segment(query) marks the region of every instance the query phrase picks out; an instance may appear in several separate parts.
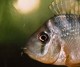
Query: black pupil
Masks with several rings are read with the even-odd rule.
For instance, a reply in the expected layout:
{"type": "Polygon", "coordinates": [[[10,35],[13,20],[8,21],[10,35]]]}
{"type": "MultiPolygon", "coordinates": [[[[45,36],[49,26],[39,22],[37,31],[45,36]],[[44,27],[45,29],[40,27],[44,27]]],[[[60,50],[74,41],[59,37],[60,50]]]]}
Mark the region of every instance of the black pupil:
{"type": "Polygon", "coordinates": [[[49,38],[47,33],[43,32],[42,31],[39,35],[39,39],[42,43],[46,43],[47,42],[49,38]]]}
{"type": "Polygon", "coordinates": [[[47,37],[46,35],[42,35],[41,37],[42,41],[44,41],[48,38],[47,37]]]}

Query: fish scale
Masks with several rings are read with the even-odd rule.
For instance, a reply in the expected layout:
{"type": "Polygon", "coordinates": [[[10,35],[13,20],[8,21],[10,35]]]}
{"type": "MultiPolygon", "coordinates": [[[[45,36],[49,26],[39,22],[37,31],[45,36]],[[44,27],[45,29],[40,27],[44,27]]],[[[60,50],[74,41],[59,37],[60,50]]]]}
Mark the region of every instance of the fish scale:
{"type": "Polygon", "coordinates": [[[80,46],[80,23],[79,20],[78,20],[79,19],[78,16],[75,15],[65,15],[65,16],[64,15],[57,16],[59,18],[55,19],[56,26],[58,27],[59,30],[61,31],[61,33],[63,36],[61,37],[64,41],[67,44],[66,47],[68,49],[68,52],[69,52],[68,54],[69,54],[69,59],[71,60],[67,62],[72,62],[75,63],[76,61],[77,63],[80,62],[79,56],[80,57],[80,54],[79,51],[80,51],[80,47],[79,47],[80,46]],[[62,19],[62,17],[65,17],[62,19]],[[68,35],[67,35],[68,32],[68,35]],[[62,21],[64,21],[62,22],[62,21]],[[78,19],[77,18],[78,18],[78,19]],[[58,20],[58,21],[57,21],[58,20]],[[75,57],[75,58],[74,58],[75,57]]]}
{"type": "Polygon", "coordinates": [[[62,16],[61,15],[57,17],[57,19],[55,19],[55,24],[61,30],[62,34],[65,37],[66,36],[66,37],[70,35],[75,35],[76,34],[76,35],[79,35],[80,32],[80,23],[79,23],[79,20],[76,18],[78,16],[74,17],[74,15],[72,15],[72,17],[70,17],[68,16],[68,17],[66,15],[65,16],[63,15],[62,16]],[[63,19],[60,18],[64,17],[63,19]],[[71,18],[73,18],[72,20],[71,18]],[[75,19],[75,20],[74,20],[75,19]]]}
{"type": "Polygon", "coordinates": [[[56,29],[59,30],[57,33],[60,33],[61,35],[58,35],[58,36],[61,36],[61,39],[65,42],[66,45],[65,44],[68,53],[67,54],[69,57],[68,57],[69,60],[68,61],[67,63],[71,64],[70,63],[74,63],[75,64],[80,62],[79,56],[80,57],[80,53],[79,52],[80,51],[80,47],[79,46],[80,46],[80,22],[79,22],[79,19],[80,19],[78,15],[69,14],[69,15],[59,15],[59,16],[55,16],[54,19],[53,18],[51,20],[53,20],[52,24],[55,24],[53,26],[58,27],[55,29],[54,27],[53,27],[54,32],[56,32],[56,29]],[[61,31],[59,32],[59,31],[61,31]],[[61,33],[60,32],[61,32],[61,33]],[[75,58],[74,58],[75,57],[75,58]]]}

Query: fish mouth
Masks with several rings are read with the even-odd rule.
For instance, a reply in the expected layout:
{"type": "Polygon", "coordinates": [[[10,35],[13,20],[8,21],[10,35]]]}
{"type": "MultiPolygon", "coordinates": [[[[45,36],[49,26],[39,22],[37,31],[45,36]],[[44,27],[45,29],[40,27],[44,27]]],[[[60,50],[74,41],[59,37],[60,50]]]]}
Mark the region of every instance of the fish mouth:
{"type": "MultiPolygon", "coordinates": [[[[37,53],[33,52],[33,50],[31,50],[28,47],[24,48],[24,53],[27,54],[29,57],[37,61],[39,61],[39,62],[45,63],[45,64],[52,64],[55,63],[58,59],[60,54],[60,51],[61,51],[61,46],[60,45],[61,43],[58,44],[58,45],[55,44],[55,45],[50,43],[54,43],[52,42],[53,41],[53,39],[51,40],[52,41],[45,45],[44,47],[43,53],[39,53],[37,54],[37,53]],[[54,47],[55,47],[55,48],[54,47]],[[53,48],[54,48],[54,49],[53,48]]],[[[57,41],[58,42],[58,41],[57,41]]]]}
{"type": "Polygon", "coordinates": [[[52,56],[50,57],[50,54],[51,54],[49,50],[45,55],[41,55],[41,54],[40,55],[38,54],[37,56],[36,54],[26,48],[24,48],[24,53],[27,54],[31,58],[34,60],[42,63],[45,63],[45,64],[52,64],[55,63],[58,60],[60,53],[58,55],[57,54],[55,58],[53,58],[52,56]],[[49,53],[50,53],[50,54],[49,53]]]}

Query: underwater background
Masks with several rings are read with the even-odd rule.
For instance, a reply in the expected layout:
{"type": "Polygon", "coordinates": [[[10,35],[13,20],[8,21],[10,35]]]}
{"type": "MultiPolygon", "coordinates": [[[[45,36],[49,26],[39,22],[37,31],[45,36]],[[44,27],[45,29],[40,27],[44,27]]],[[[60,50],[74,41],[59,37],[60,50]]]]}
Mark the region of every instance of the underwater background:
{"type": "Polygon", "coordinates": [[[48,7],[53,0],[40,0],[40,2],[39,7],[35,10],[29,13],[23,13],[19,12],[19,10],[15,8],[14,3],[18,0],[0,0],[0,67],[25,67],[30,66],[35,67],[33,66],[37,67],[39,66],[44,67],[42,66],[51,67],[64,67],[62,66],[56,66],[43,64],[34,60],[33,60],[26,55],[22,54],[24,55],[21,55],[23,46],[25,46],[26,42],[32,33],[33,33],[46,21],[51,17],[53,16],[53,14],[48,7]]]}

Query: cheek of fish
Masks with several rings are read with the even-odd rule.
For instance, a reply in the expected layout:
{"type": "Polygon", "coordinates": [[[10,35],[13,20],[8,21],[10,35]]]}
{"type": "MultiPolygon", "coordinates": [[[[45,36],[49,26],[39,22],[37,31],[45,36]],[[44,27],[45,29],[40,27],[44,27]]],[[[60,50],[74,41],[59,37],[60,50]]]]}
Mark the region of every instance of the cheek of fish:
{"type": "Polygon", "coordinates": [[[28,41],[24,49],[24,53],[28,54],[30,57],[43,63],[51,64],[60,65],[75,65],[80,63],[80,51],[79,53],[80,49],[80,23],[79,21],[80,17],[76,15],[72,15],[73,14],[69,15],[60,15],[53,17],[46,22],[38,31],[34,33],[28,41]],[[43,32],[45,33],[42,33],[43,32]]]}
{"type": "Polygon", "coordinates": [[[59,56],[61,48],[61,43],[62,43],[59,39],[61,38],[58,36],[57,35],[56,33],[58,33],[54,30],[57,29],[53,24],[51,20],[49,20],[46,25],[45,23],[43,27],[38,30],[40,31],[38,31],[34,34],[32,36],[27,43],[26,47],[24,48],[24,52],[28,54],[28,55],[34,59],[44,63],[51,64],[56,61],[59,56]],[[49,39],[45,42],[42,42],[39,40],[40,36],[39,35],[43,32],[44,32],[42,36],[43,40],[45,37],[44,37],[46,33],[48,36],[47,38],[49,39]],[[52,28],[54,27],[55,29],[52,28]]]}

